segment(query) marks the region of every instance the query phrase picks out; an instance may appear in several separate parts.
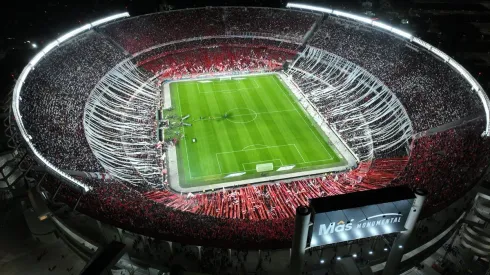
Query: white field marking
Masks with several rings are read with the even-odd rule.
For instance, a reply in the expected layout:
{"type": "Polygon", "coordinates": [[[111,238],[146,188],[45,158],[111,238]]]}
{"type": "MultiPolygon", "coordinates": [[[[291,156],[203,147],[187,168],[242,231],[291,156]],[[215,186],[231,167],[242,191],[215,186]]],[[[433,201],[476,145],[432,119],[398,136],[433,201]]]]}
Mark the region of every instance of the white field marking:
{"type": "MultiPolygon", "coordinates": [[[[276,113],[289,112],[296,111],[296,109],[292,109],[290,110],[282,110],[266,112],[255,112],[254,110],[254,114],[260,115],[261,114],[271,114],[276,113]]],[[[243,114],[239,115],[234,115],[234,117],[245,116],[250,115],[248,114],[243,114]]],[[[238,109],[248,109],[246,108],[235,108],[238,109]]],[[[250,108],[249,110],[251,110],[250,108]]]]}
{"type": "Polygon", "coordinates": [[[250,114],[235,115],[232,117],[249,116],[253,116],[254,114],[254,117],[248,121],[239,121],[237,122],[233,121],[229,118],[227,118],[227,120],[233,123],[238,124],[243,124],[251,122],[255,120],[258,116],[257,112],[249,108],[233,108],[226,112],[226,114],[227,114],[235,110],[247,110],[251,112],[250,114]]]}
{"type": "Polygon", "coordinates": [[[257,146],[261,146],[268,147],[266,145],[260,144],[253,144],[248,146],[247,146],[242,149],[243,150],[247,149],[248,147],[257,146]]]}
{"type": "Polygon", "coordinates": [[[304,164],[306,161],[299,150],[298,149],[295,143],[294,146],[299,154],[303,161],[304,164]]]}
{"type": "MultiPolygon", "coordinates": [[[[221,81],[211,81],[213,86],[216,85],[218,86],[223,85],[227,85],[227,81],[228,82],[235,84],[234,81],[237,81],[242,82],[240,81],[245,80],[248,78],[242,78],[238,79],[234,78],[233,79],[221,81]]],[[[255,81],[255,77],[249,77],[248,79],[252,79],[254,83],[253,89],[254,88],[260,88],[260,85],[255,81]]]]}
{"type": "MultiPolygon", "coordinates": [[[[208,175],[197,177],[193,177],[193,179],[204,179],[218,176],[227,175],[233,173],[244,172],[242,171],[237,171],[233,172],[217,174],[214,174],[208,175]]],[[[324,161],[332,160],[331,158],[329,159],[317,160],[308,162],[304,162],[307,163],[312,163],[324,161]]],[[[303,163],[296,163],[296,165],[303,164],[305,164],[303,163]]],[[[254,171],[253,169],[251,170],[244,170],[247,171],[254,171]]],[[[284,166],[284,164],[281,165],[284,166]]]]}
{"type": "Polygon", "coordinates": [[[319,162],[328,161],[332,160],[332,158],[328,158],[328,159],[317,160],[311,161],[300,163],[298,164],[312,163],[319,162]]]}
{"type": "Polygon", "coordinates": [[[288,144],[284,145],[268,146],[264,148],[257,148],[242,150],[232,151],[226,152],[222,152],[216,154],[225,154],[241,152],[257,150],[261,150],[265,149],[274,148],[290,146],[295,145],[293,144],[288,144]]]}
{"type": "Polygon", "coordinates": [[[239,89],[236,89],[232,90],[232,89],[216,91],[207,91],[203,92],[199,91],[200,94],[218,93],[232,93],[246,91],[252,90],[252,88],[243,88],[239,89]]]}
{"type": "MultiPolygon", "coordinates": [[[[305,119],[301,114],[297,108],[296,109],[296,110],[300,116],[307,125],[310,130],[312,133],[320,143],[329,157],[330,158],[332,158],[324,144],[326,142],[324,141],[322,142],[311,128],[311,127],[305,119]]],[[[274,83],[284,92],[284,87],[282,87],[278,84],[277,83],[277,77],[274,77],[274,83]]],[[[290,102],[290,103],[294,105],[294,103],[292,102],[290,97],[289,94],[286,94],[287,97],[290,102]]],[[[285,91],[287,93],[289,93],[289,91],[285,91]]],[[[297,107],[296,105],[295,107],[297,107]]]]}
{"type": "MultiPolygon", "coordinates": [[[[296,109],[292,109],[290,110],[282,110],[267,112],[254,112],[255,115],[265,114],[269,114],[285,112],[292,112],[297,111],[296,109]]],[[[212,118],[207,118],[198,120],[198,121],[202,121],[213,120],[221,118],[222,117],[210,117],[212,118]]],[[[240,115],[234,115],[233,117],[247,116],[253,114],[242,114],[240,115]]],[[[226,119],[233,123],[245,123],[243,122],[234,122],[229,119],[226,119]]],[[[234,109],[231,110],[240,109],[247,109],[249,108],[236,108],[234,109]]],[[[250,122],[254,121],[252,120],[253,121],[248,121],[250,122]]],[[[254,111],[250,109],[249,110],[254,111]]]]}
{"type": "MultiPolygon", "coordinates": [[[[296,163],[296,165],[326,161],[329,161],[333,159],[331,156],[327,159],[318,160],[310,161],[306,161],[297,147],[296,144],[286,144],[288,145],[269,146],[262,148],[244,149],[255,145],[252,145],[248,146],[241,150],[235,151],[216,153],[218,164],[221,168],[218,155],[225,154],[235,153],[248,151],[259,150],[267,149],[272,148],[291,146],[294,146],[296,149],[301,158],[302,158],[303,162],[300,162],[296,163]]],[[[263,161],[262,161],[242,163],[242,168],[245,170],[239,170],[237,171],[224,173],[220,170],[221,174],[214,174],[217,175],[221,175],[240,172],[247,171],[251,171],[254,169],[250,170],[251,169],[247,170],[244,166],[245,164],[262,163],[270,162],[271,160],[265,160],[263,161]]],[[[285,166],[281,159],[273,159],[272,161],[277,160],[281,161],[281,166],[285,166]]],[[[205,175],[207,176],[202,176],[204,177],[208,177],[211,175],[205,175]]]]}
{"type": "MultiPolygon", "coordinates": [[[[294,144],[288,144],[286,145],[269,146],[262,148],[245,149],[241,150],[225,152],[217,153],[216,154],[217,159],[218,161],[219,166],[220,164],[218,155],[225,154],[235,153],[242,152],[250,151],[267,149],[274,148],[290,146],[297,146],[294,144]]],[[[261,162],[265,162],[263,161],[259,161],[259,163],[261,162]]],[[[235,171],[238,172],[242,172],[240,171],[235,171]]],[[[230,172],[230,173],[234,173],[235,172],[230,172]]],[[[230,174],[229,173],[225,173],[228,174],[230,174]]],[[[242,165],[243,167],[243,162],[242,165]]],[[[296,149],[297,151],[297,148],[296,149]]],[[[299,154],[299,151],[298,152],[299,154]]],[[[303,160],[304,162],[304,159],[303,160]]],[[[282,164],[282,161],[281,162],[282,164]]]]}
{"type": "Polygon", "coordinates": [[[255,171],[254,169],[249,169],[247,170],[245,167],[246,164],[255,164],[268,163],[272,162],[273,164],[275,160],[279,160],[281,164],[282,167],[283,165],[282,160],[280,159],[274,159],[270,160],[267,160],[255,162],[242,163],[242,168],[243,166],[244,171],[255,171]]]}
{"type": "Polygon", "coordinates": [[[248,121],[243,121],[237,122],[233,121],[228,118],[227,119],[229,122],[237,124],[243,124],[252,122],[257,118],[257,114],[254,118],[248,121]]]}
{"type": "Polygon", "coordinates": [[[198,90],[199,93],[201,93],[200,87],[200,83],[196,83],[198,90]]]}
{"type": "MultiPolygon", "coordinates": [[[[182,127],[184,136],[185,151],[186,151],[188,166],[189,171],[189,175],[190,179],[194,178],[192,176],[191,170],[190,161],[188,153],[186,138],[185,127],[182,127]]],[[[181,104],[180,93],[178,91],[178,86],[177,84],[176,91],[178,95],[179,104],[179,108],[181,112],[182,110],[181,104]]]]}
{"type": "MultiPolygon", "coordinates": [[[[256,120],[258,116],[258,115],[265,114],[281,113],[283,112],[298,111],[295,109],[293,110],[284,110],[265,112],[254,112],[255,116],[254,118],[248,121],[244,122],[237,122],[233,121],[229,118],[227,118],[227,120],[233,123],[238,124],[243,124],[252,122],[256,120]]],[[[250,114],[243,114],[241,115],[235,115],[231,118],[235,117],[246,116],[252,115],[250,114]]],[[[235,108],[238,109],[246,109],[248,108],[235,108]]],[[[250,109],[249,109],[249,110],[254,111],[250,109]]]]}
{"type": "MultiPolygon", "coordinates": [[[[220,176],[224,175],[221,170],[221,168],[218,157],[217,159],[221,174],[216,174],[208,175],[197,177],[192,177],[191,170],[190,161],[188,153],[187,143],[185,139],[184,140],[185,147],[186,153],[190,179],[203,179],[211,177],[220,176]]],[[[260,145],[262,144],[254,144],[245,147],[244,149],[237,151],[226,152],[218,153],[215,155],[221,154],[232,153],[244,151],[247,151],[263,149],[280,147],[293,145],[296,146],[296,144],[291,144],[275,146],[270,146],[262,145],[266,148],[258,148],[250,149],[246,150],[246,148],[253,146],[260,145]]],[[[298,110],[296,105],[295,105],[288,96],[289,101],[295,109],[289,110],[276,111],[268,112],[256,113],[259,114],[265,114],[285,112],[292,111],[296,111],[301,115],[298,110]]],[[[326,161],[334,159],[328,152],[323,144],[315,134],[315,137],[319,140],[329,157],[328,159],[318,160],[300,163],[296,164],[312,163],[326,161]]],[[[178,85],[193,85],[197,84],[199,90],[199,84],[195,82],[190,83],[178,83],[180,84],[175,86],[177,86],[176,91],[178,94],[179,106],[180,110],[182,110],[180,97],[180,93],[178,93],[178,85]]],[[[274,79],[275,84],[281,88],[284,92],[284,88],[277,84],[276,79],[274,79]]],[[[185,128],[183,126],[184,139],[186,135],[185,132],[185,128]]],[[[213,93],[211,92],[199,92],[202,93],[213,93]]],[[[227,174],[234,173],[236,172],[224,173],[227,174]]],[[[244,90],[249,90],[252,88],[248,88],[244,90]]],[[[312,132],[314,134],[313,130],[309,127],[312,132]]],[[[301,154],[297,148],[295,149],[301,154]]],[[[235,171],[238,172],[243,172],[241,171],[235,171]]],[[[206,118],[202,120],[207,120],[206,118]]],[[[252,80],[255,82],[255,79],[252,80]]]]}
{"type": "Polygon", "coordinates": [[[246,91],[251,90],[255,88],[260,88],[260,86],[255,86],[252,88],[229,89],[225,90],[219,90],[217,87],[215,91],[214,89],[214,85],[224,85],[227,83],[222,83],[210,80],[207,81],[205,80],[201,81],[199,81],[187,83],[180,83],[180,85],[197,85],[198,90],[200,94],[215,93],[230,93],[242,91],[246,91]],[[201,91],[200,87],[202,83],[203,85],[208,84],[206,83],[210,83],[213,85],[212,87],[213,89],[210,91],[201,91]]]}
{"type": "Polygon", "coordinates": [[[250,164],[263,163],[268,163],[272,161],[272,162],[276,160],[279,160],[281,163],[282,166],[283,164],[281,159],[272,159],[270,160],[265,160],[254,162],[252,162],[242,163],[242,165],[246,164],[250,164]]]}
{"type": "Polygon", "coordinates": [[[239,172],[243,172],[244,171],[239,171],[224,173],[222,172],[220,163],[218,155],[220,154],[218,153],[216,153],[216,157],[217,159],[218,165],[220,168],[220,174],[208,175],[201,177],[203,178],[212,176],[223,175],[228,174],[226,175],[239,172]]]}
{"type": "MultiPolygon", "coordinates": [[[[229,172],[227,173],[214,174],[201,176],[197,177],[193,177],[193,179],[204,179],[218,176],[227,175],[233,173],[244,172],[240,170],[240,171],[229,172]]],[[[296,165],[303,164],[319,162],[332,160],[332,158],[328,159],[318,160],[313,161],[298,163],[296,163],[296,165]]],[[[255,171],[252,169],[250,170],[245,170],[245,172],[250,171],[255,171]]],[[[284,165],[281,160],[281,166],[285,166],[284,165]]],[[[245,164],[247,164],[246,162],[245,164]]],[[[218,161],[219,163],[219,160],[218,161]]],[[[243,167],[243,164],[242,165],[243,167]]]]}
{"type": "Polygon", "coordinates": [[[201,92],[203,91],[198,92],[201,94],[218,93],[231,93],[247,91],[254,89],[252,88],[241,88],[239,89],[234,89],[220,90],[216,91],[216,90],[207,91],[201,92]]]}
{"type": "MultiPolygon", "coordinates": [[[[253,80],[254,84],[254,87],[235,89],[219,90],[214,90],[215,87],[214,86],[226,85],[226,83],[223,83],[223,82],[235,80],[236,81],[242,81],[242,80],[232,79],[233,80],[219,81],[210,81],[205,83],[212,83],[213,87],[214,88],[210,91],[205,91],[201,92],[199,89],[199,93],[213,93],[217,92],[222,93],[230,93],[242,91],[246,91],[260,88],[260,85],[255,81],[255,77],[248,77],[251,78],[253,80]]],[[[248,78],[242,78],[243,80],[246,79],[248,78]]],[[[206,84],[204,83],[200,82],[203,84],[206,84]]],[[[198,85],[199,87],[199,82],[198,85]]]]}
{"type": "Polygon", "coordinates": [[[197,87],[197,91],[198,89],[199,93],[201,93],[200,90],[200,85],[198,85],[202,82],[212,82],[209,80],[210,81],[202,80],[204,81],[182,82],[175,82],[179,84],[176,86],[181,86],[179,85],[186,86],[191,86],[196,85],[197,87]]]}
{"type": "Polygon", "coordinates": [[[222,171],[218,156],[216,153],[216,156],[219,168],[220,172],[220,175],[223,174],[222,171]]]}
{"type": "Polygon", "coordinates": [[[254,83],[255,87],[256,88],[260,88],[260,85],[256,82],[255,77],[253,77],[251,78],[254,83]]]}

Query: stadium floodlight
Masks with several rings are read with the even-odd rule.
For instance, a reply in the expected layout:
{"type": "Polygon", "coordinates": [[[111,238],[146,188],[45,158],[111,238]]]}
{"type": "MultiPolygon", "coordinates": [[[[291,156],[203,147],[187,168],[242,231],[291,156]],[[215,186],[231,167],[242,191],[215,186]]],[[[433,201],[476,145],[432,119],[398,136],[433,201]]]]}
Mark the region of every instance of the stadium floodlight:
{"type": "Polygon", "coordinates": [[[337,10],[335,10],[334,9],[333,14],[341,17],[344,17],[358,21],[369,24],[371,24],[373,20],[367,17],[360,16],[345,12],[337,10]]]}
{"type": "Polygon", "coordinates": [[[431,50],[434,54],[438,56],[446,62],[449,60],[449,56],[443,52],[438,49],[434,47],[432,47],[431,50]]]}
{"type": "Polygon", "coordinates": [[[34,56],[34,58],[28,63],[32,66],[35,66],[42,58],[45,54],[45,52],[43,51],[41,51],[34,56]]]}
{"type": "Polygon", "coordinates": [[[388,25],[371,19],[367,17],[361,16],[346,12],[342,11],[319,7],[315,6],[296,3],[288,3],[286,7],[289,8],[295,8],[304,9],[332,14],[368,24],[374,25],[396,34],[410,40],[414,37],[409,33],[388,25]]]}
{"type": "Polygon", "coordinates": [[[294,3],[288,3],[286,7],[289,8],[293,8],[306,9],[313,10],[317,11],[331,14],[333,11],[333,9],[318,7],[309,5],[294,3]]]}
{"type": "Polygon", "coordinates": [[[68,39],[77,35],[91,28],[91,25],[89,24],[87,24],[81,27],[71,31],[58,38],[57,40],[60,44],[68,39]]]}
{"type": "Polygon", "coordinates": [[[38,47],[36,43],[33,43],[32,46],[33,48],[37,48],[38,47]]]}
{"type": "Polygon", "coordinates": [[[372,25],[383,29],[394,33],[399,35],[403,37],[408,39],[412,39],[413,38],[412,35],[406,32],[391,26],[381,22],[375,21],[373,19],[372,24],[372,25]]]}
{"type": "Polygon", "coordinates": [[[122,18],[130,16],[128,12],[126,12],[117,14],[101,19],[100,19],[91,23],[91,27],[95,27],[95,26],[103,24],[107,22],[122,18]]]}
{"type": "MultiPolygon", "coordinates": [[[[48,53],[58,45],[66,40],[91,28],[92,24],[86,24],[86,25],[71,31],[63,35],[54,41],[50,43],[31,59],[29,63],[24,68],[16,82],[13,92],[12,101],[12,110],[20,133],[22,137],[27,144],[30,150],[38,160],[44,164],[48,170],[54,171],[58,176],[71,183],[80,187],[86,192],[92,189],[91,187],[79,181],[57,168],[44,158],[31,141],[32,137],[27,132],[23,123],[19,108],[20,96],[21,91],[28,74],[32,69],[42,58],[42,57],[48,53]]],[[[123,16],[128,16],[130,15],[124,12],[123,16]]],[[[110,21],[121,17],[114,18],[114,15],[110,21]]],[[[33,45],[38,46],[34,43],[33,45]]]]}
{"type": "Polygon", "coordinates": [[[21,88],[22,84],[25,80],[28,74],[32,68],[32,66],[31,65],[27,65],[21,73],[22,74],[20,74],[14,89],[14,91],[16,87],[17,88],[18,83],[19,85],[19,89],[21,88]]]}
{"type": "Polygon", "coordinates": [[[431,50],[432,46],[428,43],[418,38],[413,38],[413,41],[412,42],[417,44],[423,47],[428,50],[431,50]]]}
{"type": "Polygon", "coordinates": [[[372,24],[374,26],[390,31],[392,30],[392,27],[388,25],[381,22],[375,21],[373,21],[372,24]]]}
{"type": "Polygon", "coordinates": [[[412,40],[414,38],[411,34],[394,27],[392,27],[391,31],[394,33],[406,38],[410,40],[412,40]]]}
{"type": "Polygon", "coordinates": [[[41,50],[45,53],[46,53],[50,52],[52,49],[59,45],[58,41],[56,40],[50,43],[41,50]]]}

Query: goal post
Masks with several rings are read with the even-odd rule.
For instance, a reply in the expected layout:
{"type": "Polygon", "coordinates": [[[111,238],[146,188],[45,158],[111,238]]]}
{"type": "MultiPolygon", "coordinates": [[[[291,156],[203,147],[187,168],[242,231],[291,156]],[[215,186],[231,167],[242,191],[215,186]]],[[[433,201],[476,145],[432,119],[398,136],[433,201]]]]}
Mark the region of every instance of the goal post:
{"type": "Polygon", "coordinates": [[[257,164],[256,167],[256,171],[259,172],[263,172],[272,171],[274,166],[273,163],[264,163],[262,164],[257,164]]]}

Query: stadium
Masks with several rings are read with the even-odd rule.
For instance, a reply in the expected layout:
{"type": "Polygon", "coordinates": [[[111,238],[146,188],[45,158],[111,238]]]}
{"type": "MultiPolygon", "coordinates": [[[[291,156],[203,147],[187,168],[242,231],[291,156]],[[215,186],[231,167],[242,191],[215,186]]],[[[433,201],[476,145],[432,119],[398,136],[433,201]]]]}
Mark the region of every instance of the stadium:
{"type": "MultiPolygon", "coordinates": [[[[28,153],[27,161],[38,164],[49,173],[40,175],[38,189],[46,201],[63,203],[91,218],[124,231],[184,245],[214,248],[258,251],[268,249],[287,254],[292,242],[296,207],[308,204],[311,199],[404,185],[429,191],[420,218],[429,218],[469,193],[486,172],[490,147],[487,137],[490,132],[489,99],[477,81],[455,60],[431,45],[403,31],[374,20],[340,11],[289,3],[286,9],[242,7],[210,7],[171,11],[133,17],[126,13],[104,18],[69,32],[44,47],[24,69],[13,90],[12,111],[13,137],[28,153]]],[[[338,246],[321,248],[327,259],[351,252],[353,243],[343,243],[338,246]]],[[[362,254],[362,246],[386,250],[386,243],[369,240],[355,244],[362,254]]]]}

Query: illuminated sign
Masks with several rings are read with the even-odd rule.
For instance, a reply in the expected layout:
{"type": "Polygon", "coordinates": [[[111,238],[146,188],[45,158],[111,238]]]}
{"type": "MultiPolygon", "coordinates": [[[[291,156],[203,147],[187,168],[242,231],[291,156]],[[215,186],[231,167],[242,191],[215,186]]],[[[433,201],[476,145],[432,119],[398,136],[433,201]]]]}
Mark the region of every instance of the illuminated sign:
{"type": "Polygon", "coordinates": [[[397,232],[404,231],[406,221],[415,197],[411,190],[407,187],[393,187],[370,191],[360,192],[336,196],[314,199],[310,200],[310,205],[313,209],[314,215],[312,215],[313,225],[310,229],[310,247],[330,244],[397,232]]]}

